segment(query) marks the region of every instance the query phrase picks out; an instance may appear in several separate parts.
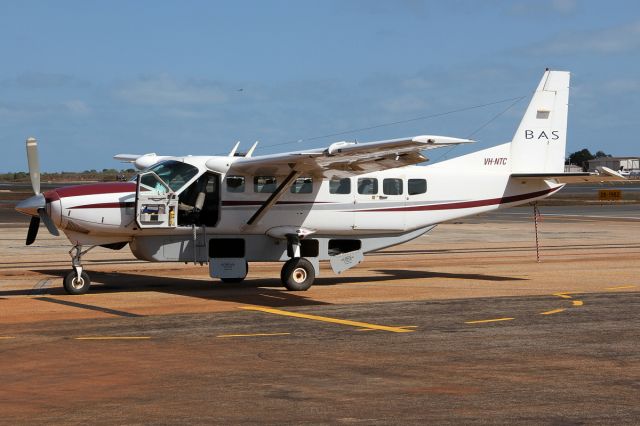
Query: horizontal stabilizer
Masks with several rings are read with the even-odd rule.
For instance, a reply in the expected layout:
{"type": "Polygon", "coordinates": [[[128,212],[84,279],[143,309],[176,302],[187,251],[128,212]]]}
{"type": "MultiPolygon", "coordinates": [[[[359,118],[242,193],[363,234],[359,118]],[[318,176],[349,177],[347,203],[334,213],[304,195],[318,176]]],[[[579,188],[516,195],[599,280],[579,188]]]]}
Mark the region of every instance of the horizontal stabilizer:
{"type": "Polygon", "coordinates": [[[625,177],[609,168],[603,167],[600,173],[519,173],[511,174],[511,178],[523,180],[554,180],[560,183],[600,182],[613,182],[628,181],[625,177]]]}

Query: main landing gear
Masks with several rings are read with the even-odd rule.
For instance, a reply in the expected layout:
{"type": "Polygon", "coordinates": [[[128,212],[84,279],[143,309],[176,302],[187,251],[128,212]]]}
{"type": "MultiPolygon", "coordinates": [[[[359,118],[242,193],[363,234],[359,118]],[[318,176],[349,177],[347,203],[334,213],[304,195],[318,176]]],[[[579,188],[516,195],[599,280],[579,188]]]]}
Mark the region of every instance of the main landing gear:
{"type": "Polygon", "coordinates": [[[65,291],[69,294],[75,295],[84,294],[89,291],[91,282],[88,274],[83,269],[81,262],[81,257],[95,247],[94,245],[83,251],[81,245],[77,244],[69,251],[69,253],[72,259],[72,264],[73,270],[68,273],[64,279],[64,283],[63,283],[65,291]]]}
{"type": "Polygon", "coordinates": [[[305,291],[310,288],[314,281],[315,277],[315,270],[311,262],[304,258],[300,257],[295,257],[288,260],[283,266],[281,273],[281,281],[286,288],[291,291],[305,291]]]}
{"type": "Polygon", "coordinates": [[[291,291],[305,291],[309,289],[315,280],[315,269],[312,263],[301,255],[300,242],[300,237],[295,234],[287,234],[287,253],[291,258],[285,262],[281,271],[281,281],[286,288],[291,291]]]}

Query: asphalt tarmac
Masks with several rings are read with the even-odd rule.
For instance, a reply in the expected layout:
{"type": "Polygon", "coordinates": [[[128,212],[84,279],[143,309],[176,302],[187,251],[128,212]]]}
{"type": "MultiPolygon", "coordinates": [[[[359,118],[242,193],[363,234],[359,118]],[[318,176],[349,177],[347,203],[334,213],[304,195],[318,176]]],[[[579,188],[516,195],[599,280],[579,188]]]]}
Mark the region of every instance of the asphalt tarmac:
{"type": "Polygon", "coordinates": [[[640,293],[619,294],[611,291],[563,298],[553,296],[359,304],[339,306],[322,305],[292,308],[278,311],[313,316],[300,318],[253,310],[228,313],[133,317],[122,316],[96,321],[75,321],[10,328],[15,337],[0,344],[3,423],[127,424],[228,423],[311,424],[451,424],[637,424],[640,415],[639,396],[638,318],[640,293]],[[326,322],[316,317],[367,322],[356,325],[326,322]],[[392,330],[374,328],[386,323],[392,330]]]}
{"type": "Polygon", "coordinates": [[[69,270],[68,242],[41,232],[35,246],[24,247],[25,223],[7,220],[0,227],[0,424],[185,424],[214,423],[309,424],[637,424],[640,420],[640,216],[637,204],[602,205],[544,207],[539,229],[540,262],[536,262],[535,237],[530,207],[506,210],[442,225],[423,238],[368,256],[363,264],[336,277],[324,265],[315,285],[308,292],[288,292],[278,284],[279,264],[251,264],[247,282],[231,285],[209,280],[206,266],[138,262],[128,251],[97,249],[86,256],[85,265],[95,283],[90,294],[72,297],[61,291],[61,277],[69,270]]]}

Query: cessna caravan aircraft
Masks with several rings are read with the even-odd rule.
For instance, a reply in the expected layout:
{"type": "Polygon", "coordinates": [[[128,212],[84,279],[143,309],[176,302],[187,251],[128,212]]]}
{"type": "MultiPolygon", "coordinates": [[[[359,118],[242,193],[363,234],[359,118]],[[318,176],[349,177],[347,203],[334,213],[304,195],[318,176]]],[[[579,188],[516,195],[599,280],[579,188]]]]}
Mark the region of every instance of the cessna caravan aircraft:
{"type": "Polygon", "coordinates": [[[118,250],[128,245],[136,258],[148,261],[169,261],[208,264],[210,275],[225,282],[241,282],[247,275],[249,262],[284,262],[281,273],[282,284],[289,290],[308,290],[320,272],[319,261],[329,261],[334,273],[341,273],[362,261],[366,253],[403,243],[429,232],[440,222],[531,202],[554,194],[567,182],[591,179],[586,173],[564,173],[564,167],[570,74],[566,72],[546,70],[511,142],[428,166],[415,166],[426,161],[423,151],[473,142],[466,139],[428,135],[364,143],[341,141],[324,148],[253,157],[254,146],[244,155],[236,154],[237,144],[228,156],[196,156],[116,155],[116,159],[133,162],[140,171],[133,181],[69,186],[41,194],[37,142],[32,138],[27,139],[27,154],[32,185],[36,195],[19,203],[15,209],[32,217],[26,241],[27,245],[34,243],[41,220],[53,236],[61,229],[71,243],[72,269],[64,280],[64,287],[69,294],[87,293],[91,281],[81,262],[82,256],[96,246],[118,250]]]}

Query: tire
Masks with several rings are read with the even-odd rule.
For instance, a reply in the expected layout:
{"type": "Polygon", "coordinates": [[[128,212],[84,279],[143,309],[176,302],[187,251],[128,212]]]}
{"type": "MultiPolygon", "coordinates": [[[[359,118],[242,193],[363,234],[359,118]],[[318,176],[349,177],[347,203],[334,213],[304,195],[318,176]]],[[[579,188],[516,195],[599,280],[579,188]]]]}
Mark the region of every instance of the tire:
{"type": "Polygon", "coordinates": [[[315,270],[311,262],[304,258],[292,258],[286,262],[283,266],[281,275],[284,286],[291,291],[305,291],[309,289],[315,280],[315,270]]]}
{"type": "Polygon", "coordinates": [[[78,280],[75,271],[71,271],[64,279],[64,288],[67,293],[72,295],[76,295],[85,294],[89,291],[91,283],[89,276],[84,270],[78,280]]]}
{"type": "Polygon", "coordinates": [[[230,278],[220,278],[220,280],[224,283],[239,283],[244,281],[248,272],[248,262],[244,262],[246,263],[245,269],[247,272],[244,277],[230,278]]]}
{"type": "Polygon", "coordinates": [[[288,261],[284,263],[280,273],[280,279],[282,284],[285,285],[286,283],[285,270],[286,272],[286,266],[289,261],[288,261]]]}

